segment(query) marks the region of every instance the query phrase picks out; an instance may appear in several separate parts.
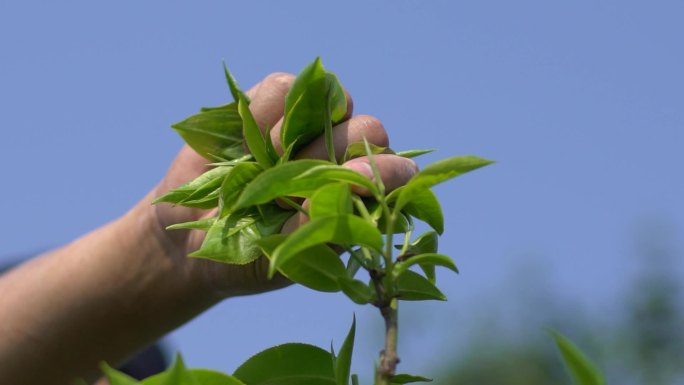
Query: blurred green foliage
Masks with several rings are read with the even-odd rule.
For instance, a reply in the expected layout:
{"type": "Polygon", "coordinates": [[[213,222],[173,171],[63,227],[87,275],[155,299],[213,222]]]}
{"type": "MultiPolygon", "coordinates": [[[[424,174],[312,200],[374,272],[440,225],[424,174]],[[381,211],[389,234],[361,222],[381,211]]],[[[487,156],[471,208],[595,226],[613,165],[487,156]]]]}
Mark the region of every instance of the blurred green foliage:
{"type": "Polygon", "coordinates": [[[435,384],[448,385],[529,385],[572,384],[558,352],[549,336],[537,327],[541,318],[548,327],[556,328],[571,338],[606,375],[608,384],[633,385],[684,385],[684,299],[677,264],[681,256],[671,245],[672,233],[670,227],[658,225],[646,227],[639,232],[634,254],[638,259],[638,273],[630,281],[619,303],[616,316],[608,320],[599,316],[580,315],[574,309],[555,306],[535,306],[535,313],[523,310],[509,316],[517,318],[509,321],[519,325],[530,325],[529,330],[505,331],[501,328],[474,335],[466,346],[453,356],[458,358],[456,362],[444,362],[441,374],[436,376],[435,384]]]}

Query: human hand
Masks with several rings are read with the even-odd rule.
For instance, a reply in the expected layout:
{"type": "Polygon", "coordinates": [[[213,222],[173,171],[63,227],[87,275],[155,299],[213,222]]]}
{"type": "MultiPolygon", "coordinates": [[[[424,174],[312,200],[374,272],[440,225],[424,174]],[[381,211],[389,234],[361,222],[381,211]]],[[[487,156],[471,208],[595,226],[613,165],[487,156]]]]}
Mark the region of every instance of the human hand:
{"type": "MultiPolygon", "coordinates": [[[[204,238],[204,232],[196,230],[163,230],[169,225],[213,216],[216,212],[161,203],[151,208],[157,226],[155,234],[163,245],[168,257],[173,259],[182,271],[182,276],[203,284],[211,294],[219,298],[263,292],[288,285],[290,281],[279,275],[270,280],[266,276],[269,261],[263,257],[247,265],[235,265],[223,264],[196,258],[186,258],[187,254],[199,248],[204,238]]],[[[263,133],[269,128],[276,151],[281,152],[280,137],[285,97],[295,78],[291,74],[277,73],[268,76],[246,93],[251,98],[250,109],[263,133]]],[[[332,129],[336,154],[344,154],[347,144],[363,141],[364,136],[369,143],[386,148],[389,143],[387,133],[379,120],[367,115],[352,116],[352,99],[347,95],[347,117],[332,129]]],[[[207,161],[186,145],[181,150],[171,166],[167,174],[154,191],[153,198],[160,196],[207,171],[207,161]]],[[[389,191],[406,183],[418,170],[413,160],[392,155],[375,155],[375,160],[384,184],[389,191]]],[[[323,136],[310,143],[297,154],[296,158],[328,159],[323,136]]],[[[356,171],[372,180],[373,176],[367,157],[360,157],[346,162],[344,166],[356,171]]],[[[284,224],[282,232],[289,233],[308,220],[304,214],[293,211],[293,216],[284,224]]],[[[355,190],[358,194],[367,195],[365,191],[355,190]]]]}

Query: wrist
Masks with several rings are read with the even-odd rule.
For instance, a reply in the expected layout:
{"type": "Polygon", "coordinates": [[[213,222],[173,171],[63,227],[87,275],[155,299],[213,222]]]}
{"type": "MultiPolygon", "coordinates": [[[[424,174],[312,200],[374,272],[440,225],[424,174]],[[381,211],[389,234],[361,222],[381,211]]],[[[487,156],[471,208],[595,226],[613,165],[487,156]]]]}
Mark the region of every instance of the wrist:
{"type": "Polygon", "coordinates": [[[201,265],[200,261],[187,257],[188,250],[186,245],[189,234],[179,234],[179,232],[170,232],[165,229],[166,225],[160,220],[158,206],[152,204],[155,194],[154,189],[120,219],[119,230],[123,239],[130,239],[131,254],[144,259],[144,264],[140,269],[142,274],[147,275],[146,281],[153,286],[148,288],[152,293],[160,291],[159,282],[165,282],[162,286],[185,298],[191,298],[199,303],[213,304],[219,300],[212,287],[210,278],[206,268],[201,265]]]}

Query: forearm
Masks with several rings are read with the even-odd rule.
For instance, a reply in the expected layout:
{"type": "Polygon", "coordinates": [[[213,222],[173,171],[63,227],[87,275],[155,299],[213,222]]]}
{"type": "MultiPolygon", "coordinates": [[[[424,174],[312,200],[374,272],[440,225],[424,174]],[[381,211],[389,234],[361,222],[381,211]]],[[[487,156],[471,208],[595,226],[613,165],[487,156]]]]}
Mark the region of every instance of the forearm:
{"type": "Polygon", "coordinates": [[[190,319],[216,302],[191,274],[198,269],[188,269],[182,264],[193,263],[182,256],[169,253],[163,237],[158,236],[159,230],[147,198],[125,216],[59,249],[39,257],[0,278],[0,383],[16,384],[67,383],[76,376],[93,378],[98,372],[98,363],[102,360],[117,364],[137,349],[151,342],[190,319]]]}

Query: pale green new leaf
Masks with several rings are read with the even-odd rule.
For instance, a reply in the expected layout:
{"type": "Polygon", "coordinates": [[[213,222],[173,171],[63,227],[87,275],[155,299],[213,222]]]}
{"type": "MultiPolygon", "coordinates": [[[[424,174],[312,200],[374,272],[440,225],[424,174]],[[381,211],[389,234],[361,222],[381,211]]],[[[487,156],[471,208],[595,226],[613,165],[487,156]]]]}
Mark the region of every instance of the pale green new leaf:
{"type": "Polygon", "coordinates": [[[263,167],[254,162],[243,162],[236,165],[230,173],[225,178],[221,186],[219,199],[221,208],[220,213],[220,217],[230,214],[233,210],[238,198],[244,189],[257,175],[263,171],[263,167]]]}
{"type": "MultiPolygon", "coordinates": [[[[366,156],[366,150],[364,142],[355,142],[349,144],[346,149],[343,158],[343,162],[346,162],[352,159],[359,157],[366,156]]],[[[393,154],[394,152],[390,149],[386,147],[382,147],[369,143],[369,146],[373,154],[393,154]]]]}
{"type": "Polygon", "coordinates": [[[396,198],[395,209],[400,210],[411,201],[423,190],[450,179],[492,163],[494,162],[474,156],[462,156],[460,157],[453,157],[438,161],[429,165],[412,177],[406,185],[401,190],[396,198]]]}
{"type": "Polygon", "coordinates": [[[432,227],[438,234],[442,234],[444,229],[444,220],[442,210],[438,200],[434,193],[429,189],[422,189],[414,191],[413,198],[404,206],[403,211],[416,218],[423,221],[432,227]]]}
{"type": "Polygon", "coordinates": [[[242,122],[235,102],[224,106],[208,109],[201,112],[173,125],[172,128],[177,131],[187,144],[202,156],[210,160],[214,160],[216,156],[225,159],[231,160],[245,155],[243,144],[242,122]]]}
{"type": "Polygon", "coordinates": [[[257,204],[269,202],[277,198],[285,196],[309,197],[319,188],[325,184],[333,182],[346,182],[370,188],[375,188],[369,179],[354,171],[341,166],[333,165],[328,162],[319,160],[303,159],[280,164],[261,173],[246,187],[235,205],[235,209],[245,208],[257,204]]]}
{"type": "Polygon", "coordinates": [[[275,160],[271,158],[265,142],[264,136],[257,124],[255,119],[248,107],[249,102],[248,102],[243,94],[239,94],[238,110],[243,123],[245,140],[251,153],[259,164],[264,168],[269,168],[274,164],[275,160]]]}
{"type": "Polygon", "coordinates": [[[328,90],[330,112],[329,116],[333,124],[334,123],[339,123],[344,119],[347,113],[347,99],[344,90],[335,74],[331,72],[326,72],[326,78],[328,90]]]}
{"type": "Polygon", "coordinates": [[[231,170],[233,166],[220,166],[209,170],[193,180],[155,199],[153,202],[155,204],[163,202],[198,208],[212,208],[217,206],[218,202],[218,189],[226,176],[231,170]]]}
{"type": "Polygon", "coordinates": [[[190,256],[210,259],[215,261],[233,264],[245,264],[253,261],[262,255],[261,249],[256,242],[262,238],[277,233],[288,218],[292,216],[292,212],[283,210],[273,204],[261,208],[266,214],[255,212],[236,212],[223,218],[216,220],[207,233],[200,249],[190,254],[190,256]]]}
{"type": "Polygon", "coordinates": [[[605,385],[605,380],[600,370],[568,339],[556,331],[549,331],[561,353],[563,360],[570,375],[573,379],[574,385],[605,385]]]}
{"type": "MultiPolygon", "coordinates": [[[[304,250],[290,259],[279,268],[279,272],[292,281],[318,291],[327,292],[336,292],[340,290],[338,282],[338,277],[346,275],[346,270],[337,253],[328,246],[324,244],[319,244],[304,250]]],[[[262,239],[258,243],[267,257],[271,260],[273,252],[287,237],[287,235],[281,234],[276,234],[262,239]]]]}
{"type": "Polygon", "coordinates": [[[406,260],[396,263],[393,270],[395,277],[401,276],[407,269],[416,264],[420,264],[422,266],[426,265],[435,266],[443,266],[457,273],[459,272],[454,262],[448,256],[441,254],[429,253],[427,254],[422,254],[413,256],[406,260]]]}
{"type": "Polygon", "coordinates": [[[289,343],[270,348],[255,355],[242,364],[232,375],[249,385],[336,385],[334,370],[330,353],[315,346],[297,343],[289,343]]]}
{"type": "Polygon", "coordinates": [[[335,361],[335,373],[337,385],[348,385],[351,369],[351,364],[354,345],[356,322],[354,315],[352,324],[337,357],[335,361]]]}
{"type": "Polygon", "coordinates": [[[325,106],[328,94],[327,89],[326,72],[319,57],[313,62],[308,65],[299,73],[285,99],[285,109],[281,131],[281,143],[284,149],[296,142],[298,146],[302,146],[323,133],[326,110],[325,106]]]}
{"type": "MultiPolygon", "coordinates": [[[[404,258],[409,258],[415,255],[426,254],[433,254],[438,252],[438,234],[434,231],[428,231],[417,238],[410,244],[406,251],[404,258]]],[[[435,272],[435,268],[433,264],[428,264],[418,263],[430,282],[434,284],[436,280],[435,272]]],[[[397,248],[401,249],[401,246],[394,246],[397,248]]]]}
{"type": "Polygon", "coordinates": [[[313,219],[320,217],[343,214],[352,214],[352,208],[351,190],[348,183],[330,183],[320,188],[314,192],[310,200],[309,213],[310,218],[313,219]]]}
{"type": "Polygon", "coordinates": [[[223,373],[204,369],[187,369],[179,353],[172,366],[163,372],[148,378],[142,381],[141,385],[246,385],[236,378],[223,373]]]}
{"type": "Polygon", "coordinates": [[[407,158],[412,158],[429,153],[436,151],[433,149],[415,149],[413,150],[408,150],[396,152],[396,155],[407,158]]]}
{"type": "Polygon", "coordinates": [[[225,76],[230,90],[232,95],[235,102],[238,102],[240,98],[240,95],[244,96],[244,97],[248,104],[250,101],[247,95],[243,93],[241,89],[232,75],[224,62],[223,65],[225,76]]]}
{"type": "Polygon", "coordinates": [[[191,229],[197,230],[208,231],[212,227],[216,220],[216,217],[210,217],[212,218],[207,218],[194,221],[175,224],[166,227],[166,230],[170,230],[191,229]]]}
{"type": "Polygon", "coordinates": [[[403,274],[399,276],[396,280],[400,300],[416,301],[425,300],[446,300],[446,298],[442,292],[433,284],[427,279],[421,275],[410,270],[406,270],[403,274]]]}
{"type": "Polygon", "coordinates": [[[257,204],[266,203],[282,196],[302,196],[313,193],[320,185],[309,181],[305,181],[294,184],[293,179],[308,170],[314,167],[327,164],[326,161],[305,159],[280,164],[263,172],[256,177],[245,188],[235,205],[235,209],[245,208],[257,204]]]}
{"type": "Polygon", "coordinates": [[[377,228],[359,217],[352,215],[338,215],[334,216],[316,218],[305,224],[289,235],[288,239],[275,249],[272,258],[269,273],[271,277],[279,267],[303,250],[318,244],[332,243],[342,245],[361,245],[380,250],[383,243],[382,236],[377,228]]]}

